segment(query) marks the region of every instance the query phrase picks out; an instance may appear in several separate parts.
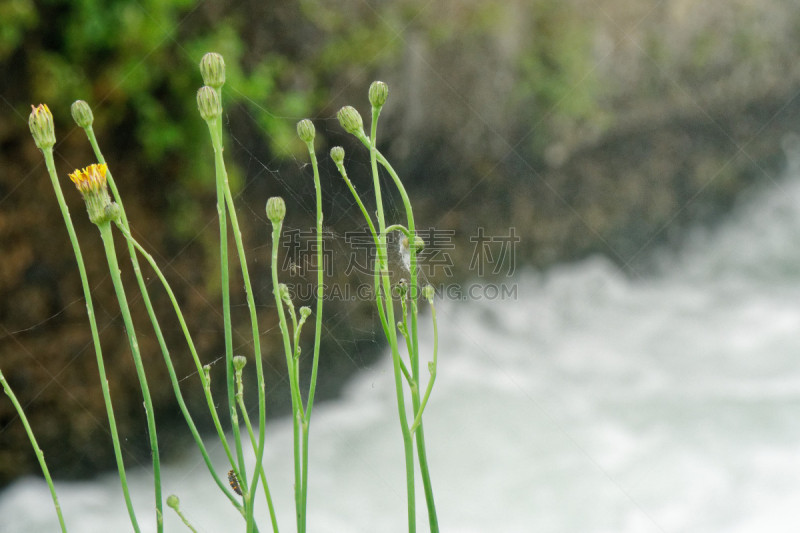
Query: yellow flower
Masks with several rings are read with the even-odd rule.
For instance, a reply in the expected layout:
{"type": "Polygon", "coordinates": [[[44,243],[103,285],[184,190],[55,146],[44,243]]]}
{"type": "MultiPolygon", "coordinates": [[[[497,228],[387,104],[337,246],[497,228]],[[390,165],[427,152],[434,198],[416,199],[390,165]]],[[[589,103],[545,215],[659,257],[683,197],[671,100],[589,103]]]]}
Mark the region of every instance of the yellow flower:
{"type": "Polygon", "coordinates": [[[90,220],[96,224],[105,223],[119,219],[119,207],[112,202],[108,192],[106,176],[107,168],[106,164],[93,164],[83,169],[77,169],[69,175],[71,181],[75,184],[85,201],[90,220]]]}
{"type": "Polygon", "coordinates": [[[91,193],[99,193],[106,188],[106,180],[107,164],[93,164],[81,170],[77,169],[68,176],[82,194],[91,193]]]}
{"type": "Polygon", "coordinates": [[[55,143],[55,139],[53,117],[49,109],[45,103],[38,106],[32,106],[32,111],[29,117],[29,127],[36,144],[41,149],[48,149],[53,147],[55,143]]]}

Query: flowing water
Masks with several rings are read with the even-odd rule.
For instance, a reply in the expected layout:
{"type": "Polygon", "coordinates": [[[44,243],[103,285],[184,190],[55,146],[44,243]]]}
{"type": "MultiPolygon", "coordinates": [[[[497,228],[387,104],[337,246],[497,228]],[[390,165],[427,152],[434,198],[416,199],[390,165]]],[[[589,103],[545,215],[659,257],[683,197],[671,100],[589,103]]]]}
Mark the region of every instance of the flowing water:
{"type": "MultiPolygon", "coordinates": [[[[800,509],[800,172],[745,201],[720,228],[697,232],[679,253],[662,252],[646,275],[625,275],[605,259],[595,258],[537,273],[519,273],[517,299],[441,303],[438,307],[440,339],[439,377],[426,413],[426,434],[442,532],[695,533],[796,532],[800,509]]],[[[405,483],[389,358],[357,375],[340,400],[317,406],[312,425],[309,530],[316,533],[405,531],[405,483]]],[[[181,462],[166,467],[165,493],[178,493],[184,511],[200,532],[240,531],[242,522],[215,488],[198,456],[189,452],[181,462]]],[[[111,473],[90,482],[57,482],[57,487],[70,531],[84,533],[130,531],[117,480],[111,473]]],[[[20,480],[0,495],[0,531],[7,533],[54,532],[57,527],[45,484],[30,478],[20,480]]],[[[283,530],[292,531],[291,424],[285,419],[269,424],[266,462],[283,530]]],[[[131,471],[131,484],[144,531],[152,531],[150,478],[146,471],[131,471]]],[[[166,508],[168,531],[186,531],[170,510],[166,508]]],[[[429,353],[431,330],[423,327],[422,354],[429,353]]],[[[419,519],[424,524],[424,503],[420,492],[419,519]]],[[[214,459],[225,464],[218,449],[214,459]]]]}

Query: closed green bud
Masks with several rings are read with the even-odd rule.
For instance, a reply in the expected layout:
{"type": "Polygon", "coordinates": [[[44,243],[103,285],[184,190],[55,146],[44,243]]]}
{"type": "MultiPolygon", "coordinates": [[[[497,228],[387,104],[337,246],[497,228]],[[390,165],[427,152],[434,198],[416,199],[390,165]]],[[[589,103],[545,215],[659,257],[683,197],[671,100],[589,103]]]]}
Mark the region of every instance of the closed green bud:
{"type": "Polygon", "coordinates": [[[370,86],[368,94],[370,102],[373,108],[380,109],[386,101],[388,96],[388,86],[386,83],[379,81],[374,81],[370,86]]]}
{"type": "Polygon", "coordinates": [[[222,108],[219,96],[215,90],[209,86],[202,86],[197,93],[197,103],[201,116],[206,122],[220,117],[222,113],[222,108]]]}
{"type": "Polygon", "coordinates": [[[237,355],[233,357],[233,367],[236,372],[241,372],[245,366],[247,362],[246,357],[241,355],[237,355]]]}
{"type": "Polygon", "coordinates": [[[169,507],[177,510],[179,507],[179,499],[176,495],[172,494],[167,497],[166,502],[169,507]]]}
{"type": "Polygon", "coordinates": [[[93,113],[88,103],[82,100],[76,100],[71,106],[71,113],[74,120],[78,126],[85,129],[90,127],[93,122],[93,113]]]}
{"type": "Polygon", "coordinates": [[[419,236],[415,236],[414,239],[415,251],[418,253],[424,249],[425,244],[423,239],[419,236]]]}
{"type": "Polygon", "coordinates": [[[55,138],[53,117],[49,109],[45,103],[38,106],[32,106],[32,111],[29,117],[29,128],[36,144],[41,149],[48,149],[53,147],[55,143],[55,138]]]}
{"type": "Polygon", "coordinates": [[[281,299],[282,300],[287,302],[291,302],[291,297],[288,286],[283,283],[279,283],[278,288],[278,292],[281,299]]]}
{"type": "Polygon", "coordinates": [[[432,303],[435,292],[434,288],[433,286],[428,284],[422,289],[422,297],[430,303],[432,303]]]}
{"type": "Polygon", "coordinates": [[[357,136],[364,135],[363,125],[363,121],[361,116],[356,109],[351,106],[345,106],[340,109],[337,114],[337,119],[344,130],[357,136]]]}
{"type": "Polygon", "coordinates": [[[330,156],[331,158],[337,166],[343,163],[345,153],[344,149],[340,146],[334,146],[330,151],[330,156]]]}
{"type": "Polygon", "coordinates": [[[315,135],[315,129],[314,125],[312,121],[308,119],[303,119],[297,123],[297,134],[301,140],[308,144],[313,142],[315,135]]]}
{"type": "Polygon", "coordinates": [[[307,319],[307,317],[311,315],[312,311],[311,310],[308,306],[302,306],[299,311],[300,311],[301,319],[303,320],[307,319]]]}
{"type": "Polygon", "coordinates": [[[285,201],[280,197],[270,197],[267,202],[266,207],[266,212],[267,216],[273,224],[278,224],[285,218],[286,210],[285,201]]]}
{"type": "Polygon", "coordinates": [[[219,53],[209,52],[204,55],[200,63],[200,71],[205,84],[217,90],[218,90],[225,84],[225,65],[223,57],[219,53]]]}

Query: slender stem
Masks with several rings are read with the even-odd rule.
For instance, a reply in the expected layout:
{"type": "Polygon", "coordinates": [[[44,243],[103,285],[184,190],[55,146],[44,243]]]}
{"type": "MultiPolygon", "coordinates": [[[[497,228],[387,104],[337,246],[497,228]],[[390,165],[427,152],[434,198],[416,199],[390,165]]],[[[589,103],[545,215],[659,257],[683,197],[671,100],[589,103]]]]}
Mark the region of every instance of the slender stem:
{"type": "MultiPolygon", "coordinates": [[[[414,533],[416,529],[415,502],[415,486],[412,442],[406,412],[402,381],[402,374],[399,355],[392,297],[391,292],[391,283],[388,273],[388,261],[387,252],[386,229],[377,164],[376,136],[378,119],[380,110],[373,107],[372,116],[371,133],[369,145],[371,166],[377,207],[377,216],[379,228],[379,240],[377,252],[381,275],[382,287],[385,298],[386,321],[393,364],[398,412],[404,447],[404,457],[406,470],[407,490],[408,524],[409,533],[414,533]]],[[[376,291],[381,289],[376,286],[376,291]]]]}
{"type": "Polygon", "coordinates": [[[191,531],[194,533],[198,533],[178,507],[173,507],[173,509],[178,516],[186,527],[191,531]]]}
{"type": "Polygon", "coordinates": [[[317,297],[315,319],[315,332],[312,365],[308,396],[302,426],[302,503],[301,507],[302,521],[302,531],[305,531],[307,507],[308,477],[308,445],[310,420],[315,396],[320,349],[324,294],[324,271],[323,236],[322,232],[323,226],[322,199],[321,187],[317,160],[312,141],[307,143],[308,150],[312,164],[315,189],[316,205],[317,285],[317,297]]]}
{"type": "Polygon", "coordinates": [[[22,422],[35,453],[49,488],[62,533],[66,533],[67,530],[53,482],[42,451],[38,444],[33,431],[25,414],[15,394],[11,388],[1,370],[0,371],[0,383],[3,387],[6,394],[9,398],[14,406],[22,422]]]}
{"type": "MultiPolygon", "coordinates": [[[[227,494],[226,486],[215,470],[181,392],[179,382],[159,323],[155,314],[147,285],[143,277],[136,252],[136,246],[147,256],[150,263],[158,273],[161,280],[166,281],[150,255],[145,252],[132,237],[130,233],[130,228],[123,202],[110,170],[106,174],[107,182],[114,198],[120,209],[120,220],[117,225],[127,240],[128,250],[143,300],[155,332],[170,378],[174,393],[180,409],[210,473],[221,490],[227,494]]],[[[98,162],[105,164],[105,160],[97,142],[92,126],[84,128],[88,139],[93,149],[98,162]]],[[[174,306],[178,305],[170,289],[168,293],[174,306]]]]}
{"type": "Polygon", "coordinates": [[[43,150],[46,165],[73,249],[80,276],[94,347],[102,393],[109,425],[117,468],[124,499],[131,523],[135,533],[139,533],[140,529],[138,523],[130,496],[118,432],[104,362],[88,279],[81,251],[74,228],[57,176],[53,159],[53,152],[51,148],[43,150]]]}
{"type": "MultiPolygon", "coordinates": [[[[252,448],[254,453],[258,453],[258,443],[256,440],[248,412],[244,403],[244,395],[241,371],[237,370],[235,378],[236,378],[237,391],[236,396],[238,405],[246,426],[251,443],[252,448]]],[[[265,496],[274,533],[278,533],[278,528],[277,519],[270,491],[265,472],[263,468],[255,473],[260,476],[263,487],[264,485],[265,496]]]]}
{"type": "MultiPolygon", "coordinates": [[[[235,399],[233,357],[228,254],[226,196],[227,173],[224,165],[221,129],[221,124],[218,118],[207,121],[214,152],[217,200],[217,207],[219,222],[220,256],[220,278],[223,308],[223,318],[225,343],[226,381],[229,413],[238,463],[238,472],[241,484],[247,487],[247,479],[239,427],[237,422],[235,399]]],[[[251,509],[246,506],[247,516],[247,532],[252,533],[253,522],[251,509]]]]}
{"type": "Polygon", "coordinates": [[[291,339],[284,310],[284,305],[281,294],[281,288],[278,278],[278,252],[282,222],[273,222],[271,260],[271,272],[273,288],[273,293],[279,318],[279,325],[283,341],[287,366],[287,370],[290,374],[289,382],[292,406],[294,471],[295,481],[294,487],[295,497],[296,519],[299,533],[303,524],[300,515],[301,507],[301,485],[302,481],[300,457],[300,427],[302,403],[299,390],[299,383],[294,377],[294,360],[291,339]]]}
{"type": "Polygon", "coordinates": [[[157,519],[157,531],[161,533],[163,529],[163,506],[160,469],[160,460],[153,406],[135,331],[119,271],[110,223],[105,222],[98,225],[106,253],[109,269],[119,304],[126,330],[143,397],[153,464],[155,499],[157,519]]]}
{"type": "MultiPolygon", "coordinates": [[[[181,309],[171,288],[163,273],[153,258],[130,234],[126,228],[118,226],[119,230],[146,260],[158,277],[166,291],[175,312],[198,372],[206,397],[207,404],[219,438],[231,466],[235,468],[236,464],[229,446],[210,392],[210,384],[207,379],[181,309]]],[[[219,476],[214,468],[203,443],[198,434],[195,439],[211,474],[218,486],[240,512],[244,515],[244,511],[240,503],[230,495],[226,484],[219,476]]],[[[186,420],[194,437],[197,430],[190,418],[186,420]]],[[[183,401],[181,397],[179,403],[183,401]]]]}
{"type": "MultiPolygon", "coordinates": [[[[411,364],[412,378],[415,383],[419,382],[419,354],[417,329],[417,314],[416,299],[419,295],[416,249],[414,243],[410,241],[410,284],[411,298],[413,309],[411,315],[411,335],[412,343],[411,364]]],[[[425,493],[430,527],[432,533],[438,532],[438,522],[428,464],[422,422],[421,418],[415,433],[421,476],[425,493]]],[[[416,235],[412,207],[407,193],[397,173],[385,157],[378,151],[373,137],[371,141],[364,138],[360,140],[370,149],[371,157],[375,157],[390,174],[400,194],[405,208],[410,239],[416,235]]],[[[412,403],[415,413],[420,411],[420,401],[418,388],[411,387],[412,403]]]]}
{"type": "Polygon", "coordinates": [[[412,424],[410,430],[413,434],[417,430],[421,423],[423,413],[430,395],[435,381],[437,370],[438,342],[438,331],[436,313],[435,307],[431,301],[430,305],[431,309],[433,329],[433,355],[432,362],[429,368],[430,376],[420,407],[412,424]]]}
{"type": "MultiPolygon", "coordinates": [[[[263,453],[265,445],[266,405],[266,391],[263,367],[258,320],[250,276],[240,228],[227,176],[222,159],[222,141],[221,132],[214,136],[215,154],[222,167],[222,171],[224,191],[233,234],[245,287],[246,299],[250,317],[253,341],[253,348],[257,374],[259,425],[259,443],[256,455],[255,473],[250,492],[254,492],[257,486],[258,474],[263,467],[263,453]]],[[[253,513],[253,505],[249,509],[249,518],[253,513]]],[[[245,478],[242,483],[247,483],[245,478]]]]}

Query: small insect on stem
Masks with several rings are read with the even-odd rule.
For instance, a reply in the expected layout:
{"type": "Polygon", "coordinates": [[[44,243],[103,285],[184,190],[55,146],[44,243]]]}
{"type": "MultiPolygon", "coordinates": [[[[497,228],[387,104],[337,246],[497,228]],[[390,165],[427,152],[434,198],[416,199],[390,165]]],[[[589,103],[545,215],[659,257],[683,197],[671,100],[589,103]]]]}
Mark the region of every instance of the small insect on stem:
{"type": "Polygon", "coordinates": [[[228,480],[231,487],[237,495],[242,495],[241,487],[240,487],[238,479],[233,469],[228,472],[228,480]]]}

